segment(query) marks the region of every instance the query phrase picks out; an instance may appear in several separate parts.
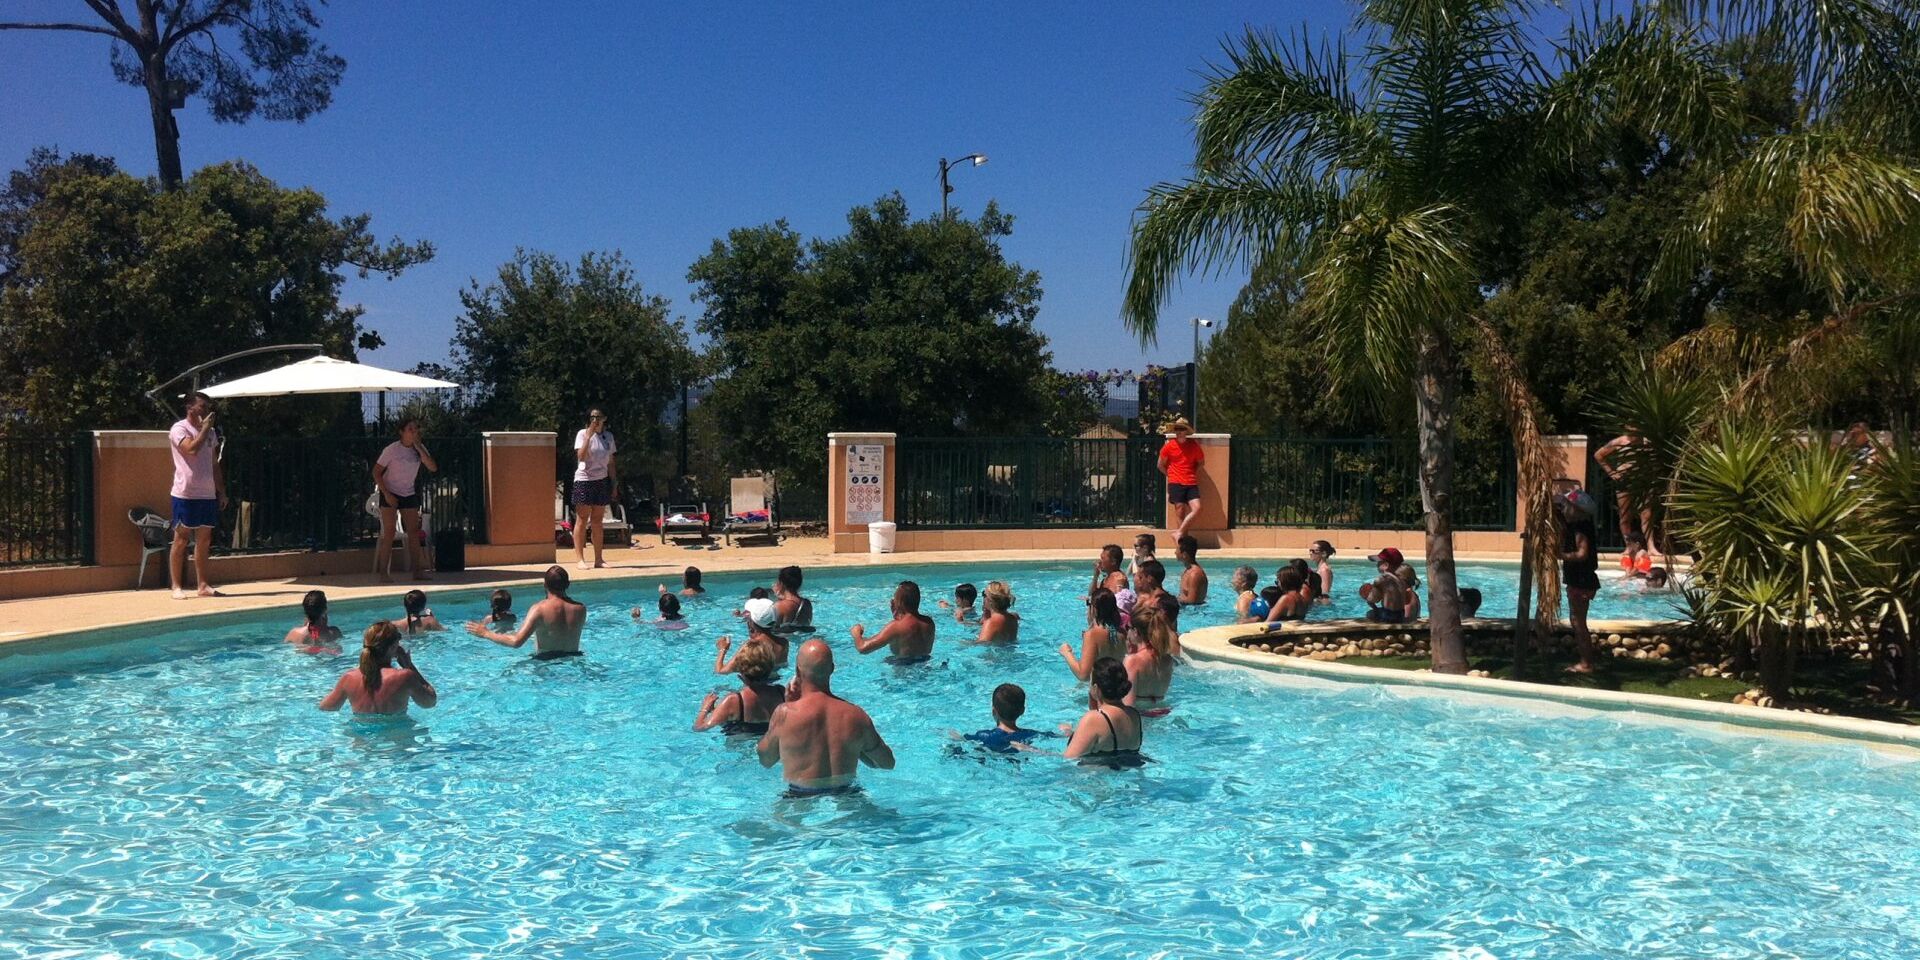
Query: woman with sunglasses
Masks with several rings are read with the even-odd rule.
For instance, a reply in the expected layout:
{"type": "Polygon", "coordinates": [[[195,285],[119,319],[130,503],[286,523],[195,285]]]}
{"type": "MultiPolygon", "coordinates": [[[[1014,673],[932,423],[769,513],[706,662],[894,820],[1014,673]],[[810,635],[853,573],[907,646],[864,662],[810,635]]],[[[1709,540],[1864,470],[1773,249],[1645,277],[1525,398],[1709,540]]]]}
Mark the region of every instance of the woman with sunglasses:
{"type": "Polygon", "coordinates": [[[573,543],[577,565],[582,569],[589,568],[584,551],[589,537],[592,542],[594,557],[591,567],[603,567],[603,523],[606,510],[617,490],[613,459],[617,449],[614,437],[607,429],[608,418],[602,409],[596,408],[590,411],[589,425],[577,433],[574,443],[578,464],[573,479],[572,502],[575,508],[573,543]]]}

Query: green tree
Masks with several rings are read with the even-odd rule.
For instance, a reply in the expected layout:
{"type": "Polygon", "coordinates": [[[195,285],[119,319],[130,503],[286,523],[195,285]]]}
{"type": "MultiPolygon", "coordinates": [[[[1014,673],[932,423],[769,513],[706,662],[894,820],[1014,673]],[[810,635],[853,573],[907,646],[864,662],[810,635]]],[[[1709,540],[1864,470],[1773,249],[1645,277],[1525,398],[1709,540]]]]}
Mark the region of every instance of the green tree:
{"type": "Polygon", "coordinates": [[[32,220],[35,207],[44,199],[54,183],[68,175],[107,176],[118,172],[117,166],[111,158],[85,154],[75,154],[64,157],[54,148],[40,147],[31,151],[23,168],[10,172],[4,191],[0,189],[0,286],[11,284],[13,272],[19,268],[19,246],[32,220]]]}
{"type": "Polygon", "coordinates": [[[346,63],[315,38],[320,22],[313,0],[133,0],[130,14],[118,0],[84,0],[94,16],[83,22],[0,21],[0,30],[68,31],[111,38],[111,67],[117,79],[146,91],[161,183],[169,192],[182,185],[183,172],[173,111],[190,95],[204,96],[216,121],[239,124],[259,115],[271,120],[302,121],[327,107],[346,63]]]}
{"type": "Polygon", "coordinates": [[[1011,233],[1012,219],[991,205],[979,219],[912,219],[897,193],[850,212],[846,235],[805,241],[783,222],[734,230],[691,267],[689,278],[704,309],[698,328],[711,340],[713,369],[719,378],[705,404],[729,428],[724,459],[733,469],[783,469],[812,478],[825,474],[825,434],[838,430],[886,430],[916,437],[1045,430],[1050,381],[1045,338],[1032,327],[1041,295],[1038,275],[1006,260],[998,241],[1011,233]]]}
{"type": "MultiPolygon", "coordinates": [[[[49,181],[43,197],[26,209],[9,284],[0,290],[0,403],[16,422],[47,430],[149,426],[157,417],[144,392],[183,369],[247,347],[290,342],[320,342],[331,355],[346,357],[381,344],[378,335],[360,325],[361,308],[339,302],[345,273],[393,275],[433,255],[429,243],[377,242],[364,215],[329,218],[324,197],[309,189],[283,189],[246,164],[231,163],[200,169],[178,192],[158,193],[149,182],[129,176],[68,172],[49,181]]],[[[357,426],[358,409],[323,405],[309,398],[296,401],[251,401],[234,409],[233,427],[266,427],[318,429],[314,418],[340,416],[357,426]]]]}
{"type": "Polygon", "coordinates": [[[695,371],[683,324],[671,317],[667,299],[645,292],[622,253],[587,253],[572,265],[551,254],[521,250],[484,286],[476,278],[461,295],[463,308],[453,340],[452,379],[468,387],[471,417],[487,428],[554,430],[568,444],[592,407],[604,408],[623,451],[617,463],[623,475],[637,474],[647,465],[644,453],[660,448],[664,435],[661,417],[695,371]]]}

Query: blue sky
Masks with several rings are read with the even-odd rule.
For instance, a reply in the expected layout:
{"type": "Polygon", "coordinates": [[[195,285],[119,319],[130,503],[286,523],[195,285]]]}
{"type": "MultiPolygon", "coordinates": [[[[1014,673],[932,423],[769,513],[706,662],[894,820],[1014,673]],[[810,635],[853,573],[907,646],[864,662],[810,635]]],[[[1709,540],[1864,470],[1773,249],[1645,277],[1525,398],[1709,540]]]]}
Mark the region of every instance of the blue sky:
{"type": "MultiPolygon", "coordinates": [[[[1043,276],[1040,328],[1051,338],[1056,364],[1074,370],[1184,361],[1192,350],[1188,316],[1222,317],[1242,278],[1188,280],[1174,300],[1159,346],[1143,350],[1118,322],[1129,216],[1151,183],[1180,177],[1191,158],[1190,95],[1223,40],[1245,28],[1343,30],[1350,8],[1338,3],[806,3],[742,5],[635,3],[377,3],[342,1],[325,8],[324,37],[350,63],[332,108],[307,123],[215,124],[198,101],[179,114],[186,168],[243,157],[283,184],[318,188],[339,213],[372,212],[377,233],[433,240],[439,256],[396,280],[352,281],[348,290],[389,344],[370,359],[393,367],[443,358],[468,279],[486,278],[520,246],[574,257],[585,250],[622,249],[646,287],[668,297],[690,324],[698,312],[685,281],[686,267],[729,229],[784,217],[807,236],[841,232],[847,209],[898,189],[918,216],[938,208],[937,159],[980,150],[991,162],[954,174],[954,202],[964,213],[994,199],[1017,218],[1007,253],[1043,276]]],[[[16,168],[34,145],[108,154],[137,174],[155,170],[143,94],[110,78],[106,38],[82,34],[0,31],[0,163],[16,168]]],[[[79,0],[39,0],[18,13],[79,20],[91,17],[79,0]]]]}

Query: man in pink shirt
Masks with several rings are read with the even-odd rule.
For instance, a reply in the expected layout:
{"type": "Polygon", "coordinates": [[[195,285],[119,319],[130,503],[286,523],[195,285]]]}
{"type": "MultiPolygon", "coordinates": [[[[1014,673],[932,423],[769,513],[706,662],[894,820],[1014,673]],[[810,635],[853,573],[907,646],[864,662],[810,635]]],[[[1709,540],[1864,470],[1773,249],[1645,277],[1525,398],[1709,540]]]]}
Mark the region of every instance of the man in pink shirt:
{"type": "Polygon", "coordinates": [[[1197,469],[1204,459],[1204,453],[1199,444],[1190,438],[1194,429],[1184,417],[1176,417],[1166,428],[1168,439],[1159,452],[1158,467],[1167,477],[1168,501],[1173,507],[1177,525],[1173,532],[1175,540],[1187,536],[1189,526],[1197,516],[1201,508],[1197,469]]]}
{"type": "Polygon", "coordinates": [[[217,596],[209,580],[209,555],[212,536],[227,499],[224,473],[216,455],[218,434],[213,425],[216,414],[211,398],[196,392],[189,401],[186,417],[173,425],[168,434],[174,470],[171,492],[174,537],[169,561],[173,599],[186,599],[183,577],[190,530],[194,540],[194,556],[199,583],[198,596],[217,596]]]}

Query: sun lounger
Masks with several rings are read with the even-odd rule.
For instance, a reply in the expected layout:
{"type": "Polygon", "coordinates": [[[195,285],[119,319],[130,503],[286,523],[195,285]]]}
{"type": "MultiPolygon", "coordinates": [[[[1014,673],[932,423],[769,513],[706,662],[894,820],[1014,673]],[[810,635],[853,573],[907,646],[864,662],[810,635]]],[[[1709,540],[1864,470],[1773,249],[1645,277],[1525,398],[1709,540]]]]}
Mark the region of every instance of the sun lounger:
{"type": "Polygon", "coordinates": [[[695,538],[705,541],[711,541],[711,516],[704,502],[698,503],[661,505],[657,524],[663,544],[683,538],[695,538]]]}
{"type": "Polygon", "coordinates": [[[727,543],[731,546],[736,536],[742,539],[763,538],[777,544],[781,536],[773,492],[767,478],[763,477],[736,477],[731,480],[731,495],[723,528],[727,543]]]}

